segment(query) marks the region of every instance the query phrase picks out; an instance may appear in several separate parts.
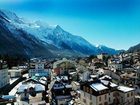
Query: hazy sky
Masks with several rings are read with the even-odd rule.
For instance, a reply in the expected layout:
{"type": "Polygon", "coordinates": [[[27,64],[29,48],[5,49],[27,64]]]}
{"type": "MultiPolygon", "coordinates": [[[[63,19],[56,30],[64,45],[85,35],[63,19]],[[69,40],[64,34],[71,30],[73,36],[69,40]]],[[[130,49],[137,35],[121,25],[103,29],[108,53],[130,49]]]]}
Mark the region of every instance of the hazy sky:
{"type": "Polygon", "coordinates": [[[19,17],[23,17],[28,19],[29,20],[41,20],[46,22],[49,24],[54,25],[59,24],[62,28],[71,33],[75,35],[79,35],[83,37],[93,44],[95,45],[98,44],[102,44],[113,48],[120,49],[128,49],[129,47],[134,45],[140,43],[140,0],[0,0],[0,8],[9,10],[15,12],[19,17]]]}

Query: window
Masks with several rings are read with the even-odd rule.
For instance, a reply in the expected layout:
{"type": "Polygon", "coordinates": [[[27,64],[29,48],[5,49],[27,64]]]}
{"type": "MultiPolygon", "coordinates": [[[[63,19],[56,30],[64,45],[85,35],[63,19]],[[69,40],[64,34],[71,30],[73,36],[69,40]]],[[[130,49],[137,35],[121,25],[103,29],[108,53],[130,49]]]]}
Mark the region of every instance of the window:
{"type": "Polygon", "coordinates": [[[87,86],[86,91],[87,92],[89,93],[89,88],[87,86]]]}
{"type": "Polygon", "coordinates": [[[109,103],[111,101],[109,96],[109,103]]]}
{"type": "Polygon", "coordinates": [[[101,101],[101,95],[99,98],[99,101],[101,101]]]}
{"type": "Polygon", "coordinates": [[[133,92],[131,92],[131,96],[133,96],[133,92]]]}
{"type": "Polygon", "coordinates": [[[114,98],[116,95],[115,91],[113,94],[114,98]]]}
{"type": "Polygon", "coordinates": [[[84,98],[85,96],[85,91],[84,93],[84,98]]]}
{"type": "Polygon", "coordinates": [[[91,105],[93,105],[91,101],[90,104],[91,105]]]}
{"type": "Polygon", "coordinates": [[[133,98],[131,102],[133,103],[133,98]]]}
{"type": "Polygon", "coordinates": [[[92,94],[92,89],[90,87],[90,94],[92,94]]]}
{"type": "Polygon", "coordinates": [[[107,95],[105,95],[105,101],[107,99],[107,95]]]}
{"type": "Polygon", "coordinates": [[[113,99],[113,103],[117,102],[115,101],[117,100],[113,99]]]}
{"type": "Polygon", "coordinates": [[[86,99],[83,99],[83,102],[86,103],[86,99]]]}
{"type": "Polygon", "coordinates": [[[90,100],[92,100],[92,95],[90,95],[90,100]]]}
{"type": "Polygon", "coordinates": [[[104,105],[108,105],[107,101],[106,103],[105,101],[104,105]]]}
{"type": "Polygon", "coordinates": [[[86,87],[84,86],[83,85],[83,90],[86,91],[86,87]]]}
{"type": "Polygon", "coordinates": [[[127,97],[129,97],[129,93],[127,93],[127,97]]]}

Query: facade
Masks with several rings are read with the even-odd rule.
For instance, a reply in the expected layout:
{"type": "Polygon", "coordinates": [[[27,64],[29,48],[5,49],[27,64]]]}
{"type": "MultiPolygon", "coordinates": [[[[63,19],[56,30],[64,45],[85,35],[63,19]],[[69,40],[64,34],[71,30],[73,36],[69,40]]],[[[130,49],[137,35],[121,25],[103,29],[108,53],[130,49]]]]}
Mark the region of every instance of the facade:
{"type": "Polygon", "coordinates": [[[111,69],[118,70],[122,70],[123,68],[123,64],[122,64],[120,59],[118,58],[111,58],[113,59],[109,59],[108,62],[108,67],[111,69]]]}
{"type": "Polygon", "coordinates": [[[63,60],[59,60],[53,63],[53,73],[52,71],[53,75],[67,75],[68,73],[76,71],[75,68],[75,62],[71,60],[67,60],[66,58],[61,59],[63,60]]]}
{"type": "Polygon", "coordinates": [[[103,53],[99,55],[97,55],[97,58],[103,60],[105,56],[106,57],[109,55],[107,53],[103,53]]]}
{"type": "Polygon", "coordinates": [[[67,76],[62,76],[60,77],[56,77],[56,80],[54,84],[53,85],[52,90],[51,88],[52,96],[52,104],[55,105],[68,105],[68,103],[72,98],[71,93],[72,89],[72,85],[69,83],[68,78],[67,76]]]}
{"type": "Polygon", "coordinates": [[[97,81],[87,82],[83,84],[81,84],[81,93],[80,97],[82,104],[83,105],[134,105],[134,95],[135,97],[134,89],[132,88],[121,86],[119,86],[113,83],[106,80],[99,80],[97,81]]]}
{"type": "Polygon", "coordinates": [[[29,77],[36,76],[34,75],[43,76],[47,76],[45,77],[49,76],[50,72],[50,69],[46,69],[45,66],[45,62],[38,62],[36,63],[32,63],[30,64],[29,77]]]}
{"type": "Polygon", "coordinates": [[[19,100],[17,101],[26,101],[31,105],[32,104],[33,105],[39,103],[45,103],[43,95],[43,93],[45,90],[45,86],[41,84],[37,83],[36,83],[33,81],[29,81],[31,80],[27,81],[26,81],[21,84],[17,90],[18,98],[19,100]]]}
{"type": "Polygon", "coordinates": [[[81,86],[81,94],[80,98],[83,105],[108,105],[112,104],[115,105],[115,101],[114,100],[116,99],[115,95],[116,93],[117,85],[113,83],[110,83],[110,86],[108,83],[108,86],[106,86],[102,83],[101,82],[97,82],[95,83],[87,83],[81,86]]]}
{"type": "Polygon", "coordinates": [[[8,72],[11,78],[20,77],[22,74],[22,69],[10,69],[12,70],[8,70],[8,72]]]}
{"type": "Polygon", "coordinates": [[[123,86],[119,86],[118,88],[119,96],[120,103],[122,103],[124,105],[135,105],[135,99],[134,101],[135,97],[135,92],[133,88],[131,88],[123,86]]]}
{"type": "Polygon", "coordinates": [[[123,69],[123,65],[120,63],[109,63],[108,66],[110,69],[121,70],[123,69]]]}
{"type": "Polygon", "coordinates": [[[2,88],[7,85],[9,84],[9,78],[10,80],[8,73],[8,69],[7,65],[5,61],[0,61],[0,88],[2,88]]]}
{"type": "Polygon", "coordinates": [[[84,71],[83,73],[78,73],[79,75],[79,79],[82,81],[87,81],[90,77],[90,73],[91,75],[90,71],[86,70],[88,71],[84,71]]]}

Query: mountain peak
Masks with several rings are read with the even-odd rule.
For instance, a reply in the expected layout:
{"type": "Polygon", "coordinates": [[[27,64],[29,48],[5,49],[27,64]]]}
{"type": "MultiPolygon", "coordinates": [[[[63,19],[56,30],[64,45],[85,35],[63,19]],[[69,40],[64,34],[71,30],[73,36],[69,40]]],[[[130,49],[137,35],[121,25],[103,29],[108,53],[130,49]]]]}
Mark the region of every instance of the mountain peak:
{"type": "Polygon", "coordinates": [[[0,10],[0,15],[9,19],[17,18],[16,14],[7,10],[1,9],[0,10]]]}
{"type": "Polygon", "coordinates": [[[58,33],[63,33],[65,31],[58,25],[56,25],[54,31],[58,33]]]}
{"type": "Polygon", "coordinates": [[[57,24],[55,28],[57,29],[61,29],[62,31],[62,28],[58,25],[57,24]]]}
{"type": "Polygon", "coordinates": [[[20,18],[13,12],[7,10],[1,9],[0,10],[0,16],[10,22],[13,21],[13,22],[22,23],[23,22],[21,18],[20,18]]]}

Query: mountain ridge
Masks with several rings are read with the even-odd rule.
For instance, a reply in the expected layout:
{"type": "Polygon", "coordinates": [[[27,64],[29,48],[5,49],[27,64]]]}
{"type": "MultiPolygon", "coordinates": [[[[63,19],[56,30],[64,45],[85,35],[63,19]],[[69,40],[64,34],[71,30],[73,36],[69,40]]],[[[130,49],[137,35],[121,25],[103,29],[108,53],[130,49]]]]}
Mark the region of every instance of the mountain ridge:
{"type": "MultiPolygon", "coordinates": [[[[0,35],[4,34],[9,39],[10,39],[10,37],[14,38],[9,41],[11,41],[15,42],[12,47],[15,47],[17,42],[17,44],[19,44],[20,53],[24,55],[33,56],[84,56],[102,53],[105,52],[111,54],[117,54],[118,52],[117,50],[106,47],[105,46],[101,49],[97,47],[96,47],[80,36],[73,35],[70,33],[61,28],[59,25],[53,26],[51,26],[47,24],[40,21],[32,22],[27,22],[17,16],[16,14],[9,11],[6,11],[0,10],[0,24],[1,30],[0,35]],[[40,50],[40,52],[37,51],[40,50]]],[[[7,45],[12,45],[10,42],[8,44],[8,40],[0,37],[0,41],[2,41],[1,45],[4,45],[4,42],[7,42],[7,45]]],[[[10,50],[14,49],[15,51],[11,52],[12,53],[18,52],[16,50],[17,49],[13,48],[10,50]]],[[[4,51],[4,48],[1,48],[0,53],[4,51]]]]}
{"type": "Polygon", "coordinates": [[[140,43],[139,43],[135,45],[130,47],[127,51],[130,52],[135,52],[140,51],[140,43]]]}

